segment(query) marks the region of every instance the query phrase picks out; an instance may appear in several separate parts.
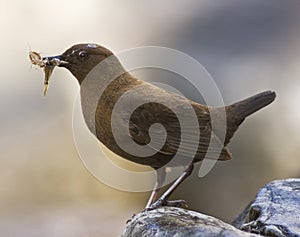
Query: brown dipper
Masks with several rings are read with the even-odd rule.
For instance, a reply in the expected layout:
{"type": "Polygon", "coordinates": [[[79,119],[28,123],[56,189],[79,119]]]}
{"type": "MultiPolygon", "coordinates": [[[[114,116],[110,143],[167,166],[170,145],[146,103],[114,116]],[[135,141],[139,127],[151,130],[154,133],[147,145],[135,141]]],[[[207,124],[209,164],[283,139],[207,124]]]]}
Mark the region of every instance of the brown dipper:
{"type": "Polygon", "coordinates": [[[125,70],[117,58],[110,50],[95,44],[79,44],[71,47],[61,55],[53,57],[44,57],[45,67],[49,67],[51,73],[54,66],[65,67],[75,76],[81,87],[81,97],[82,109],[85,121],[89,129],[108,149],[126,159],[136,163],[149,166],[157,170],[157,181],[146,207],[147,211],[163,205],[183,205],[183,201],[168,201],[169,196],[184,179],[190,175],[193,169],[193,164],[206,158],[210,159],[227,160],[231,159],[231,155],[226,147],[234,133],[246,117],[266,106],[272,102],[276,96],[274,92],[268,91],[263,92],[228,106],[217,108],[208,107],[187,99],[182,96],[172,93],[134,77],[125,70]],[[183,173],[155,203],[155,201],[159,190],[165,179],[165,166],[182,166],[187,167],[183,173]],[[120,141],[130,147],[130,143],[125,142],[134,140],[136,145],[155,151],[149,155],[138,155],[137,153],[125,151],[120,145],[120,141]],[[123,104],[115,114],[117,121],[117,130],[126,132],[120,134],[118,142],[114,134],[112,123],[115,105],[124,94],[130,95],[123,100],[123,104]],[[182,135],[181,124],[178,113],[184,116],[185,121],[191,121],[196,118],[198,125],[194,126],[188,122],[184,124],[185,130],[185,141],[181,144],[182,135]],[[145,101],[149,98],[148,102],[143,103],[131,112],[131,104],[140,101],[145,101]],[[222,110],[224,113],[225,123],[225,130],[222,136],[222,110]],[[178,151],[181,157],[174,162],[170,162],[178,151]],[[212,112],[217,120],[212,128],[212,112]],[[154,124],[161,124],[162,126],[150,127],[154,124]],[[164,101],[167,103],[160,103],[156,101],[164,101]]]}

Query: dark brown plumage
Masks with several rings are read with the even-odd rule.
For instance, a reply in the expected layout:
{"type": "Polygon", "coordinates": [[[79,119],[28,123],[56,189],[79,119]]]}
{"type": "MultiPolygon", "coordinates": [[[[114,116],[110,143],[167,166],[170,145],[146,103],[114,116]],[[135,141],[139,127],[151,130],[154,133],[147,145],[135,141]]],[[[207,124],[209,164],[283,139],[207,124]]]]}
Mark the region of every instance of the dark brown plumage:
{"type": "Polygon", "coordinates": [[[118,59],[107,49],[101,46],[93,44],[81,44],[73,46],[60,56],[44,58],[47,66],[58,66],[67,68],[76,78],[81,86],[81,99],[84,118],[91,132],[108,148],[115,153],[128,160],[157,169],[170,162],[178,150],[181,140],[181,124],[178,117],[178,112],[188,121],[192,121],[193,117],[190,108],[194,109],[200,129],[196,129],[188,123],[184,124],[187,135],[183,146],[180,150],[182,159],[170,166],[189,166],[187,170],[179,179],[178,184],[174,184],[154,205],[153,203],[165,175],[160,171],[157,185],[147,205],[154,208],[162,204],[167,204],[167,199],[174,190],[190,173],[194,165],[190,164],[193,148],[196,152],[193,163],[200,161],[205,157],[212,159],[227,160],[231,159],[231,155],[226,147],[234,133],[246,117],[269,104],[275,99],[275,93],[268,91],[255,95],[249,98],[224,108],[210,108],[164,90],[134,77],[124,69],[118,59]],[[149,148],[154,150],[156,154],[146,157],[137,156],[123,150],[116,141],[112,131],[112,114],[116,104],[125,93],[130,95],[121,108],[115,115],[118,119],[118,128],[125,131],[129,128],[129,133],[121,134],[123,141],[133,139],[138,145],[153,145],[149,148]],[[137,101],[142,101],[149,97],[149,102],[143,104],[133,111],[129,111],[131,104],[137,101]],[[162,147],[156,146],[156,137],[157,143],[161,142],[160,138],[166,129],[166,140],[162,147]],[[151,129],[152,139],[149,134],[149,128],[156,123],[162,124],[164,128],[151,129]],[[211,113],[214,113],[214,118],[220,118],[216,121],[213,131],[211,123],[211,113]],[[222,127],[226,125],[226,134],[222,140],[222,127]],[[226,121],[222,124],[222,110],[226,116],[226,121]],[[212,150],[207,151],[209,142],[213,142],[212,150]],[[121,119],[130,113],[129,121],[121,119]],[[168,106],[163,103],[159,103],[154,101],[166,101],[168,106]],[[222,148],[221,154],[217,148],[222,148]],[[52,64],[53,59],[56,65],[52,64]],[[111,77],[115,79],[110,81],[111,77]]]}

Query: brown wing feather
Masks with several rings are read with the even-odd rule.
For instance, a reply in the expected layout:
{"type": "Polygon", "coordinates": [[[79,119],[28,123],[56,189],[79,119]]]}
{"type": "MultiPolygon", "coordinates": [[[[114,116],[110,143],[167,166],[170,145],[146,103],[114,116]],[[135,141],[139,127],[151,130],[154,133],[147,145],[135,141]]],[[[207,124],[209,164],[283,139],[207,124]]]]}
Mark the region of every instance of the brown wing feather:
{"type": "Polygon", "coordinates": [[[144,104],[134,111],[134,112],[131,116],[129,130],[133,140],[140,144],[146,145],[151,143],[153,149],[164,155],[175,155],[180,146],[180,155],[188,157],[194,156],[196,160],[201,160],[205,157],[213,159],[227,160],[231,158],[230,153],[223,146],[218,137],[211,132],[210,116],[207,107],[197,105],[193,102],[179,96],[169,93],[170,98],[166,98],[166,92],[161,96],[164,96],[166,100],[171,98],[174,102],[168,107],[160,103],[150,103],[144,104]],[[152,128],[151,131],[151,139],[149,133],[149,128],[157,122],[163,126],[152,128]],[[191,104],[195,110],[195,113],[197,117],[197,121],[194,121],[191,111],[191,104]],[[179,122],[179,117],[182,117],[184,122],[183,124],[179,122]],[[195,122],[198,122],[198,129],[194,126],[195,122]],[[166,134],[166,138],[164,143],[164,134],[166,134]],[[209,151],[207,146],[211,143],[209,151]],[[177,114],[173,111],[179,111],[177,114]],[[199,131],[200,133],[200,141],[199,138],[199,131]],[[182,133],[184,130],[184,136],[182,133]]]}

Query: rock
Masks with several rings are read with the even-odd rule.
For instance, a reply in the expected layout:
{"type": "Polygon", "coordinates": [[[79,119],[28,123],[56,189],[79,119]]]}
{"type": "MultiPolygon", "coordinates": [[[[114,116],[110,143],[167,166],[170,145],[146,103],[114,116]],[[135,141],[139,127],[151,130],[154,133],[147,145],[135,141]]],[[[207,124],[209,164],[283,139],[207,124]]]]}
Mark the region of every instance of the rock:
{"type": "Polygon", "coordinates": [[[185,236],[194,237],[203,236],[212,237],[216,236],[225,237],[253,237],[257,235],[244,232],[235,228],[229,224],[227,224],[216,218],[192,211],[173,207],[165,207],[154,210],[140,213],[133,217],[133,218],[128,224],[125,231],[121,237],[147,237],[151,236],[160,237],[181,237],[185,236]]]}
{"type": "Polygon", "coordinates": [[[223,222],[216,218],[192,211],[173,207],[164,207],[154,210],[137,214],[128,224],[121,237],[129,237],[182,237],[186,236],[191,237],[205,236],[210,237],[218,236],[225,237],[252,237],[260,235],[278,237],[300,237],[300,179],[289,179],[285,180],[280,180],[271,182],[259,191],[256,198],[231,225],[223,222]]]}
{"type": "Polygon", "coordinates": [[[271,236],[282,237],[286,236],[300,237],[300,179],[289,179],[285,180],[279,180],[271,182],[259,191],[255,200],[250,206],[249,211],[246,210],[247,214],[243,222],[235,221],[234,225],[241,228],[242,230],[267,236],[271,236]]]}

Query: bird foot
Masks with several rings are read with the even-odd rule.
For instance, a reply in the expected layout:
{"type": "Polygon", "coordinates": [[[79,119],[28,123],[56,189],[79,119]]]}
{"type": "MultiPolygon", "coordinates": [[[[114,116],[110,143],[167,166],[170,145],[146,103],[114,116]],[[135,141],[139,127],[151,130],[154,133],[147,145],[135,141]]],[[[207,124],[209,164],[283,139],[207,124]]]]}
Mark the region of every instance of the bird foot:
{"type": "Polygon", "coordinates": [[[186,201],[184,200],[172,200],[170,201],[166,200],[166,201],[162,199],[159,199],[150,206],[145,208],[143,211],[144,212],[150,211],[158,208],[164,206],[176,207],[183,208],[187,208],[188,206],[186,201]]]}
{"type": "Polygon", "coordinates": [[[175,207],[182,208],[187,208],[188,206],[187,202],[184,200],[170,200],[169,202],[168,200],[165,206],[175,207]]]}
{"type": "Polygon", "coordinates": [[[126,221],[126,225],[127,224],[132,221],[132,220],[136,215],[137,214],[133,214],[131,218],[126,221]]]}

